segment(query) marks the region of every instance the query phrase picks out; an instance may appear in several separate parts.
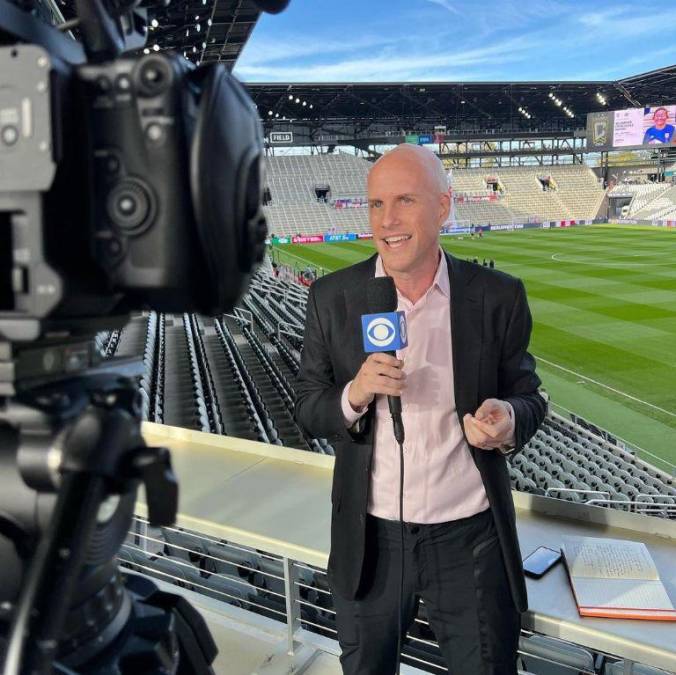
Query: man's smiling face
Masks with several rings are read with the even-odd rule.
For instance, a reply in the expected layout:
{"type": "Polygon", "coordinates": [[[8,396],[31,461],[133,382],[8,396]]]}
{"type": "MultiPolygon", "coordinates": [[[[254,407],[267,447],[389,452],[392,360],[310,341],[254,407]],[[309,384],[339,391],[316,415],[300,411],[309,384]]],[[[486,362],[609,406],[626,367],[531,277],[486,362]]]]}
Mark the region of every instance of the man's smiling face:
{"type": "Polygon", "coordinates": [[[427,151],[415,146],[400,146],[379,160],[370,171],[368,180],[369,219],[377,249],[388,272],[412,274],[427,267],[431,259],[437,261],[440,229],[447,217],[450,203],[443,169],[437,170],[432,157],[426,158],[427,151]]]}

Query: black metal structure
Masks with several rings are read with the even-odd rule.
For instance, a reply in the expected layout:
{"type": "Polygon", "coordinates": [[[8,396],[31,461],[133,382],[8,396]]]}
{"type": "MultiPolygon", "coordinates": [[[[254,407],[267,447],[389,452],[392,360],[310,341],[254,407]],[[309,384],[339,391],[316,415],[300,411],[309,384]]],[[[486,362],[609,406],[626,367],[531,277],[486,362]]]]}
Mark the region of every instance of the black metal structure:
{"type": "MultiPolygon", "coordinates": [[[[166,0],[145,0],[141,6],[148,8],[149,27],[147,49],[151,52],[157,44],[158,51],[171,50],[182,53],[193,62],[223,62],[231,70],[256,23],[261,13],[252,0],[175,0],[167,4],[166,0]]],[[[62,0],[59,4],[65,20],[74,19],[74,0],[62,0]]]]}
{"type": "Polygon", "coordinates": [[[268,129],[284,131],[300,124],[312,128],[317,139],[330,136],[339,127],[356,137],[396,135],[409,132],[433,133],[435,126],[444,126],[448,132],[484,138],[487,131],[498,137],[516,138],[516,134],[551,132],[567,135],[586,126],[586,113],[640,106],[673,103],[676,96],[676,65],[616,81],[562,82],[503,82],[317,83],[251,83],[247,86],[268,129]]]}

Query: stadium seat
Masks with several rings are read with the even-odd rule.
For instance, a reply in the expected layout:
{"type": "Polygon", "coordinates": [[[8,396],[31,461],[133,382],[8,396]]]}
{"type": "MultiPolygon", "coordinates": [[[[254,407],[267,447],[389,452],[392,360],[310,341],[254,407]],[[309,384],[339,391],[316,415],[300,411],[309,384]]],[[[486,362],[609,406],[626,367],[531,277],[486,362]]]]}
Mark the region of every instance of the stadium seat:
{"type": "Polygon", "coordinates": [[[583,647],[547,636],[534,634],[528,637],[522,636],[519,641],[519,648],[520,660],[527,669],[539,675],[569,675],[573,672],[585,671],[595,673],[595,667],[593,655],[583,647]]]}

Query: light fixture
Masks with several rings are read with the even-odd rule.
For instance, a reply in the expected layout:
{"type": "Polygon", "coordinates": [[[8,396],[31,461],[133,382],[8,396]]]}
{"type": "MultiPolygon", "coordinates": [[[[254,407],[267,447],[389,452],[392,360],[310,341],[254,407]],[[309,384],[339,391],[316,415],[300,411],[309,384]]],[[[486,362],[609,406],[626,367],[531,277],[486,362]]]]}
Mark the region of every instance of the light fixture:
{"type": "Polygon", "coordinates": [[[158,44],[156,42],[153,46],[153,50],[156,51],[156,52],[160,50],[160,48],[158,44]]]}
{"type": "Polygon", "coordinates": [[[150,49],[146,48],[144,48],[143,52],[144,54],[148,54],[150,53],[150,49]]]}
{"type": "Polygon", "coordinates": [[[157,19],[153,18],[151,22],[151,27],[153,28],[157,28],[159,25],[159,23],[157,19]]]}
{"type": "Polygon", "coordinates": [[[206,45],[207,46],[206,42],[202,42],[202,49],[206,49],[206,45]]]}
{"type": "Polygon", "coordinates": [[[288,97],[289,100],[293,100],[293,95],[290,94],[288,97]]]}
{"type": "Polygon", "coordinates": [[[301,100],[297,97],[296,96],[295,103],[299,103],[300,101],[301,100]]]}
{"type": "Polygon", "coordinates": [[[303,100],[302,105],[305,106],[307,105],[306,101],[304,101],[303,100]]]}
{"type": "Polygon", "coordinates": [[[310,104],[309,107],[311,110],[313,108],[313,104],[310,104]]]}
{"type": "Polygon", "coordinates": [[[207,21],[207,25],[210,26],[212,25],[212,20],[210,17],[207,21]]]}
{"type": "Polygon", "coordinates": [[[273,115],[273,111],[271,110],[269,110],[268,113],[269,116],[272,116],[273,115]]]}
{"type": "Polygon", "coordinates": [[[198,33],[199,32],[201,31],[201,26],[198,22],[196,25],[196,29],[198,33]]]}
{"type": "Polygon", "coordinates": [[[197,51],[197,47],[195,46],[193,46],[192,51],[194,53],[198,52],[197,51]]]}

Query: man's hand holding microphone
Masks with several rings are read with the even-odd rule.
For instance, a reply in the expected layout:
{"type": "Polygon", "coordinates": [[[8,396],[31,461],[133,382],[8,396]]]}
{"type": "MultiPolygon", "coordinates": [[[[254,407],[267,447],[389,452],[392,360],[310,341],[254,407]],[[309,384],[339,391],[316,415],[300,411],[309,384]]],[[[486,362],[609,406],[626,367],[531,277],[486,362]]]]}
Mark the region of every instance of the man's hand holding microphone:
{"type": "Polygon", "coordinates": [[[360,412],[374,400],[376,394],[395,396],[400,396],[405,387],[406,375],[403,370],[404,361],[384,352],[370,354],[362,364],[351,384],[348,391],[348,401],[355,412],[360,412]]]}

